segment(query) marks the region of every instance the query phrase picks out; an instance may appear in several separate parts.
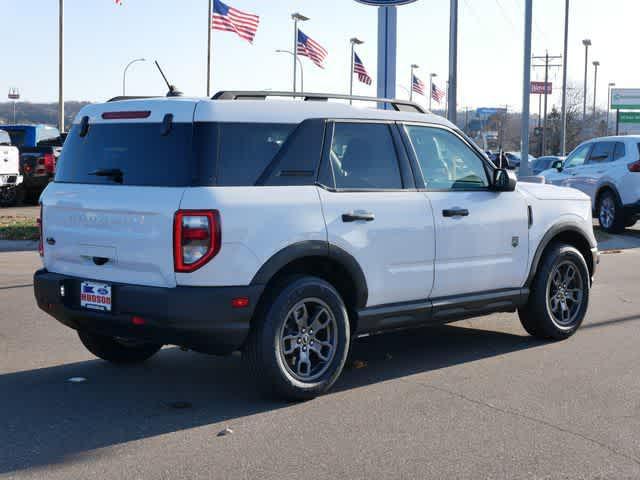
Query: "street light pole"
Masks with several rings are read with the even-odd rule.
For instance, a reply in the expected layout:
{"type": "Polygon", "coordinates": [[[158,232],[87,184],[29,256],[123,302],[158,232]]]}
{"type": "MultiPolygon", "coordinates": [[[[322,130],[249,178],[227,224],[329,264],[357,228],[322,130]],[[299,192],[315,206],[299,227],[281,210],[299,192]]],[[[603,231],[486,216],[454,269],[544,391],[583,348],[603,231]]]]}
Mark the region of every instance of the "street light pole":
{"type": "MultiPolygon", "coordinates": [[[[301,92],[304,92],[304,80],[303,69],[303,65],[299,57],[296,57],[297,63],[300,69],[300,84],[301,92]]],[[[275,52],[278,53],[286,53],[292,55],[294,55],[293,51],[281,49],[276,49],[275,52]]]]}
{"type": "Polygon", "coordinates": [[[410,85],[410,101],[414,100],[413,99],[413,84],[414,74],[414,70],[419,68],[420,67],[416,64],[412,64],[411,66],[410,85]]]}
{"type": "Polygon", "coordinates": [[[129,68],[133,63],[146,61],[146,59],[144,58],[140,58],[132,60],[128,63],[124,69],[123,74],[123,96],[126,96],[126,75],[129,68]]]}
{"type": "Polygon", "coordinates": [[[608,85],[607,109],[606,120],[607,129],[606,131],[608,136],[609,132],[609,118],[611,106],[611,88],[615,86],[615,82],[610,82],[608,85]]]}
{"type": "Polygon", "coordinates": [[[429,78],[430,76],[429,97],[429,111],[431,111],[432,107],[433,86],[433,78],[438,76],[437,75],[436,73],[430,73],[429,78]]]}
{"type": "Polygon", "coordinates": [[[450,0],[450,17],[449,60],[449,70],[448,95],[447,101],[448,103],[448,111],[447,116],[448,120],[455,124],[457,119],[457,49],[458,27],[458,0],[450,0]]]}
{"type": "Polygon", "coordinates": [[[533,0],[525,0],[524,37],[523,85],[522,110],[521,135],[521,160],[519,170],[520,177],[528,176],[529,172],[529,128],[530,106],[530,89],[531,67],[531,51],[532,29],[532,14],[533,0]]]}
{"type": "Polygon", "coordinates": [[[584,74],[583,105],[583,121],[587,120],[586,119],[587,89],[588,62],[588,50],[592,43],[590,39],[584,39],[582,42],[585,47],[585,63],[584,74]]]}
{"type": "Polygon", "coordinates": [[[593,115],[595,121],[596,111],[596,107],[597,83],[597,79],[598,67],[600,66],[600,62],[599,61],[595,61],[594,60],[593,65],[595,67],[594,78],[594,85],[593,106],[593,115]]]}
{"type": "Polygon", "coordinates": [[[298,54],[297,56],[298,48],[298,21],[305,21],[309,20],[309,18],[297,12],[291,15],[291,17],[294,21],[294,33],[293,56],[293,92],[296,93],[297,73],[297,64],[298,54]]]}
{"type": "MultiPolygon", "coordinates": [[[[351,50],[350,63],[350,88],[349,92],[350,96],[353,96],[354,70],[355,66],[355,45],[360,45],[365,42],[355,37],[350,39],[351,50]]],[[[350,104],[352,104],[352,100],[350,98],[350,104]]]]}
{"type": "Polygon", "coordinates": [[[566,156],[567,116],[567,75],[568,53],[568,33],[569,29],[568,25],[569,19],[569,0],[565,0],[565,12],[564,35],[563,67],[562,105],[561,110],[561,155],[566,156]]]}
{"type": "Polygon", "coordinates": [[[58,113],[58,128],[60,133],[64,133],[64,102],[63,79],[63,67],[64,59],[63,57],[64,53],[63,38],[64,0],[59,0],[59,72],[58,113]]]}

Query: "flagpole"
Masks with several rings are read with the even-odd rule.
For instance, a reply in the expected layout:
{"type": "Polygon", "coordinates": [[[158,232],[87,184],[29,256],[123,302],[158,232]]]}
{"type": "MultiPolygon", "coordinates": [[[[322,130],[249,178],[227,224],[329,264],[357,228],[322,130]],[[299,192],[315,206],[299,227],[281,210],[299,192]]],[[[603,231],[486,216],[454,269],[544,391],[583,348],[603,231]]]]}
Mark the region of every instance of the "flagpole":
{"type": "MultiPolygon", "coordinates": [[[[352,38],[351,42],[350,73],[350,90],[349,92],[350,96],[353,96],[353,84],[354,62],[354,49],[355,43],[352,38]]],[[[352,100],[350,99],[349,103],[352,104],[352,100]]]]}
{"type": "Polygon", "coordinates": [[[59,0],[59,88],[58,111],[58,128],[60,133],[64,133],[64,103],[63,80],[63,58],[64,54],[63,31],[64,4],[64,0],[59,0]]]}
{"type": "Polygon", "coordinates": [[[298,33],[298,19],[296,14],[293,15],[294,21],[294,34],[293,57],[293,92],[296,93],[297,83],[297,55],[298,33]]]}
{"type": "Polygon", "coordinates": [[[207,72],[206,89],[207,97],[210,97],[211,77],[211,43],[212,37],[211,33],[212,29],[212,0],[208,0],[207,28],[208,33],[207,64],[207,72]]]}
{"type": "Polygon", "coordinates": [[[410,82],[409,84],[410,86],[409,90],[410,94],[409,100],[412,101],[413,99],[413,85],[414,65],[411,65],[411,69],[410,82]]]}

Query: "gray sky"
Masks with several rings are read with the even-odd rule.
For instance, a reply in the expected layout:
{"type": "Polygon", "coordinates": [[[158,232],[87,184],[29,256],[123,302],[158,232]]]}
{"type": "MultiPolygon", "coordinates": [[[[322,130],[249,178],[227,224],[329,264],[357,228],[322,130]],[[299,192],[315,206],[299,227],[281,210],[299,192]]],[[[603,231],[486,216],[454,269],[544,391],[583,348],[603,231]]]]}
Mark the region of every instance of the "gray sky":
{"type": "MultiPolygon", "coordinates": [[[[128,75],[128,94],[153,95],[164,94],[166,90],[151,60],[158,59],[172,82],[188,95],[204,95],[207,22],[207,0],[124,0],[120,7],[112,0],[65,0],[65,17],[65,99],[100,101],[121,93],[122,69],[131,58],[145,57],[150,61],[132,66],[128,75]]],[[[312,19],[300,28],[330,51],[326,69],[321,70],[304,58],[305,91],[347,92],[349,64],[349,38],[355,35],[367,41],[358,52],[376,82],[376,9],[347,0],[226,0],[227,4],[261,16],[261,25],[253,46],[231,33],[215,31],[213,35],[213,89],[291,89],[291,56],[273,53],[275,48],[291,48],[293,37],[290,13],[298,10],[312,19]]],[[[510,109],[521,110],[522,57],[524,0],[460,0],[459,60],[459,106],[481,107],[509,104],[510,109]]],[[[637,21],[640,16],[640,0],[571,0],[569,81],[581,86],[584,73],[584,49],[580,40],[591,37],[590,60],[599,59],[598,104],[606,106],[607,83],[614,80],[620,87],[640,87],[639,68],[635,53],[637,21]]],[[[0,35],[4,49],[4,60],[0,78],[0,93],[4,95],[13,86],[19,87],[25,101],[55,101],[57,97],[57,0],[1,0],[3,25],[0,35]]],[[[448,0],[418,0],[415,4],[399,7],[398,82],[408,88],[410,63],[422,66],[418,73],[426,83],[429,72],[437,72],[443,89],[448,67],[448,0]]],[[[535,55],[562,54],[564,0],[534,0],[533,46],[535,55]]],[[[375,83],[370,87],[362,84],[356,85],[356,94],[375,95],[375,83]]],[[[551,69],[551,78],[558,93],[561,85],[561,69],[551,69]]],[[[535,69],[531,79],[542,78],[543,69],[535,69]]],[[[589,89],[593,89],[593,68],[590,64],[589,89]]],[[[398,97],[406,97],[408,93],[398,87],[398,97]]],[[[537,110],[537,98],[532,101],[532,109],[537,110]]],[[[559,97],[554,95],[551,103],[558,103],[559,97]]]]}

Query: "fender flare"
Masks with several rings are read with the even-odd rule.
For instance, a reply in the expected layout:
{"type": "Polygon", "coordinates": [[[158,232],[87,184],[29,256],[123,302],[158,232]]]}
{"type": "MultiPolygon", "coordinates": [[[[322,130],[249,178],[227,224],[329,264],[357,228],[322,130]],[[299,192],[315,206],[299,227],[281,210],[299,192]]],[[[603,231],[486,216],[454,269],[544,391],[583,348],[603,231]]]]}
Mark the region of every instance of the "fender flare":
{"type": "Polygon", "coordinates": [[[353,280],[353,287],[355,291],[356,308],[365,308],[368,297],[368,289],[365,275],[361,267],[355,258],[343,249],[325,241],[315,240],[308,240],[295,243],[280,250],[270,257],[259,269],[251,281],[250,285],[265,285],[280,271],[287,265],[294,261],[309,257],[325,257],[340,264],[349,274],[353,280]]]}
{"type": "MultiPolygon", "coordinates": [[[[598,246],[594,245],[577,222],[565,221],[554,225],[545,233],[537,248],[533,258],[527,279],[524,286],[527,288],[531,287],[539,266],[543,254],[545,250],[555,237],[564,232],[570,232],[579,234],[592,249],[598,246]]],[[[588,266],[590,259],[586,258],[584,259],[588,266]]]]}

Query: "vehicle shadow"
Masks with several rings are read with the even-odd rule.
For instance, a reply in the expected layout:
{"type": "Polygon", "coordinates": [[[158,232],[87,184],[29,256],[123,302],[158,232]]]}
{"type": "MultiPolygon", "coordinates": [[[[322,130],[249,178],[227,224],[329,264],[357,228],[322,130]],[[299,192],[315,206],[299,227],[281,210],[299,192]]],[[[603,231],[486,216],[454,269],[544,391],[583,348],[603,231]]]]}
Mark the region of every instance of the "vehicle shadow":
{"type": "MultiPolygon", "coordinates": [[[[0,474],[70,461],[91,450],[214,423],[230,424],[235,419],[267,411],[291,407],[289,403],[265,399],[256,392],[244,363],[237,357],[215,357],[183,352],[176,348],[167,348],[143,365],[131,367],[117,367],[98,360],[93,360],[0,375],[0,428],[3,446],[0,450],[0,474]],[[71,377],[86,377],[85,383],[71,383],[67,381],[71,377]]],[[[355,341],[348,367],[333,390],[343,391],[375,383],[538,346],[543,344],[525,336],[449,325],[369,337],[355,341]],[[358,369],[352,365],[367,366],[358,369]]]]}

